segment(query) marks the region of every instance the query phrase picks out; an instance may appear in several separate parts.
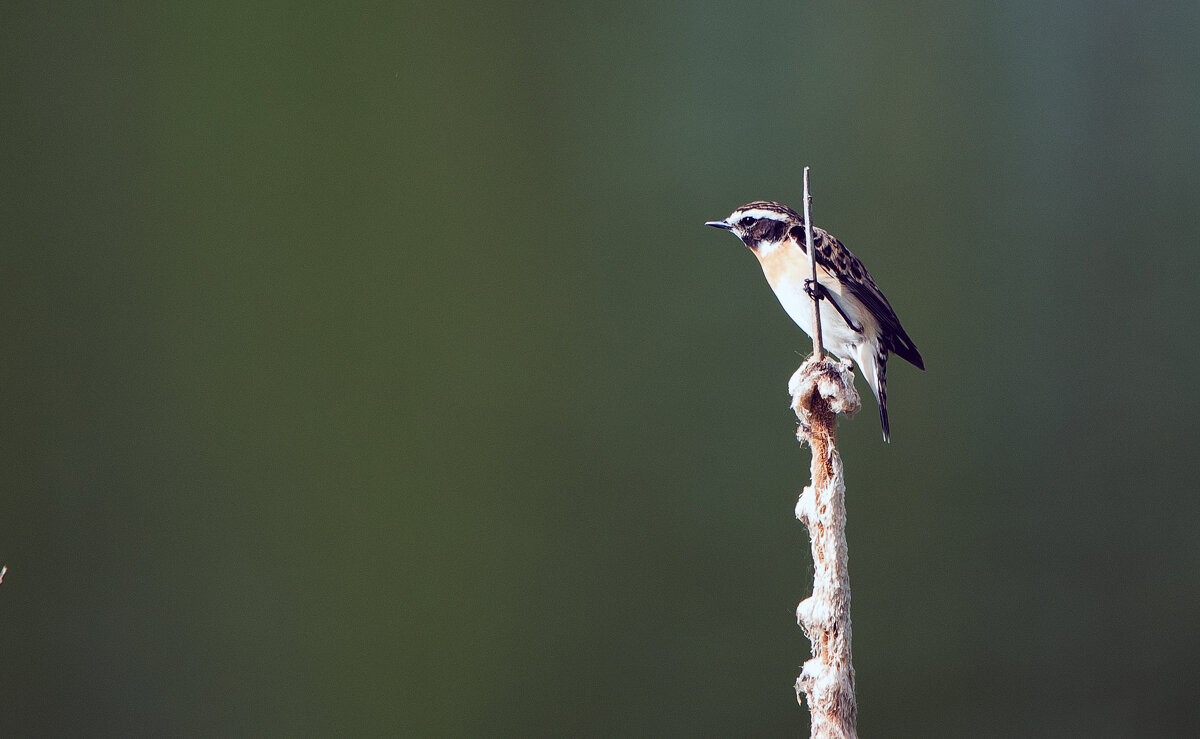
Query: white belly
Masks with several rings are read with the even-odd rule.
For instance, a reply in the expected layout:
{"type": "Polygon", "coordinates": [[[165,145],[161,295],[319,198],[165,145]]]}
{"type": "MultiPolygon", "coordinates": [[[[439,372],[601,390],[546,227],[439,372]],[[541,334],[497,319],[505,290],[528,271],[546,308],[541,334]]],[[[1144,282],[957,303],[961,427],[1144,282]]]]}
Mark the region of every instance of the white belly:
{"type": "MultiPolygon", "coordinates": [[[[823,348],[841,359],[854,361],[878,399],[880,395],[879,369],[876,358],[881,331],[879,323],[865,307],[826,272],[818,266],[818,280],[851,320],[861,330],[854,330],[828,300],[820,301],[823,348]]],[[[766,277],[781,305],[792,320],[811,336],[813,332],[813,318],[812,299],[804,290],[805,280],[810,274],[808,262],[802,251],[785,243],[761,246],[755,253],[766,277]]]]}
{"type": "MultiPolygon", "coordinates": [[[[842,359],[858,359],[854,348],[878,335],[877,323],[855,298],[840,291],[836,283],[822,279],[821,283],[831,294],[845,313],[861,328],[861,332],[853,330],[828,300],[821,300],[821,322],[824,348],[842,359]]],[[[812,298],[803,290],[803,279],[798,286],[788,279],[772,286],[776,295],[787,314],[811,337],[813,333],[813,319],[812,298]]]]}

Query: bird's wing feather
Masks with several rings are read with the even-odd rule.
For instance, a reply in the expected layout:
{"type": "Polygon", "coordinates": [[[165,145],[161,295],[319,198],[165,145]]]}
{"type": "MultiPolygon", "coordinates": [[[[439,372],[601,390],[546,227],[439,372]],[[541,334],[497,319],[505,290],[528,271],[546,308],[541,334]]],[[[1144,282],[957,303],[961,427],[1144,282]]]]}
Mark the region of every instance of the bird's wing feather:
{"type": "MultiPolygon", "coordinates": [[[[835,237],[820,228],[813,227],[813,238],[817,263],[846,286],[850,293],[876,318],[889,342],[888,349],[923,370],[923,360],[914,344],[902,327],[893,309],[859,259],[835,237]]],[[[804,226],[792,226],[800,232],[790,234],[805,252],[804,226]]]]}

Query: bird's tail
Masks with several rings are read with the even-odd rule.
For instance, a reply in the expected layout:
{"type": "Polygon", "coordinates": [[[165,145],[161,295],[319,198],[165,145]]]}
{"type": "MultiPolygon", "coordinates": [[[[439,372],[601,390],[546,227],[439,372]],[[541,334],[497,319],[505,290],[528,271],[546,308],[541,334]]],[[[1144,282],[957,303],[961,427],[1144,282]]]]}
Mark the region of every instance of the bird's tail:
{"type": "Polygon", "coordinates": [[[890,432],[889,421],[886,403],[887,399],[886,374],[887,351],[881,348],[876,353],[869,342],[858,345],[856,361],[865,379],[876,397],[879,409],[884,442],[890,442],[890,432]]]}
{"type": "Polygon", "coordinates": [[[890,430],[887,405],[886,370],[887,352],[881,352],[877,357],[877,363],[878,383],[876,387],[873,387],[877,398],[879,408],[883,438],[886,443],[890,443],[890,430]]]}

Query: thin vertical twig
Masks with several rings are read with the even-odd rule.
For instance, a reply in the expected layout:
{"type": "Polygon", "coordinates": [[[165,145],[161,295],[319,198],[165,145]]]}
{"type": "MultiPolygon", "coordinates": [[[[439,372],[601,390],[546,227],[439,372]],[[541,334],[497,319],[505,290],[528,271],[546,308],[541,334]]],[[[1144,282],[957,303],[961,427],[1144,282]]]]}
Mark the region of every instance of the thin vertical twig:
{"type": "Polygon", "coordinates": [[[805,226],[806,251],[809,263],[813,305],[813,357],[819,360],[823,357],[823,341],[820,317],[820,298],[812,229],[811,206],[811,198],[809,190],[809,166],[804,166],[803,171],[803,211],[805,226]]]}
{"type": "Polygon", "coordinates": [[[808,167],[804,168],[804,207],[806,242],[812,279],[814,355],[795,372],[788,384],[793,407],[799,421],[798,439],[812,448],[811,485],[802,491],[794,513],[809,528],[814,569],[813,594],[797,606],[797,620],[812,644],[812,658],[806,661],[795,684],[797,700],[808,703],[811,719],[809,736],[813,739],[856,739],[857,711],[851,650],[850,589],[845,525],[846,521],[845,490],[842,461],[837,448],[836,415],[854,415],[861,407],[861,401],[854,387],[852,366],[847,362],[838,363],[824,358],[822,340],[808,181],[808,167]]]}

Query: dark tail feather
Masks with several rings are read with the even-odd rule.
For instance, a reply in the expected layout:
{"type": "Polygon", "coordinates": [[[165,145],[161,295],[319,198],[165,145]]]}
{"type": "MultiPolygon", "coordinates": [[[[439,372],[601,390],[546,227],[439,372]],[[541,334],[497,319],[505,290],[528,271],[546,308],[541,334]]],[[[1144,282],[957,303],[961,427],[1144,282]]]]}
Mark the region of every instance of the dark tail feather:
{"type": "Polygon", "coordinates": [[[877,359],[878,390],[877,397],[883,436],[885,443],[890,443],[890,429],[886,403],[887,399],[886,370],[887,352],[881,352],[877,359]]]}
{"type": "Polygon", "coordinates": [[[911,363],[921,370],[925,369],[922,357],[912,341],[903,331],[897,334],[893,334],[889,349],[893,353],[911,363]]]}

